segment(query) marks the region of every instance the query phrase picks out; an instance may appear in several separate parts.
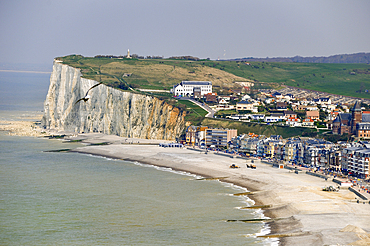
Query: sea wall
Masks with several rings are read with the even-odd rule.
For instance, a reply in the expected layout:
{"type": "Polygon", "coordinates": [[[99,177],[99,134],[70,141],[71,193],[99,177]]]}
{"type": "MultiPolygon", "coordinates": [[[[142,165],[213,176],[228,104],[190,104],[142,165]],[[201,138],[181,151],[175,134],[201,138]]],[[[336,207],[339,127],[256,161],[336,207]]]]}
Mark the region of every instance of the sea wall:
{"type": "Polygon", "coordinates": [[[124,137],[150,139],[154,139],[173,140],[181,134],[185,127],[184,113],[178,109],[154,97],[122,91],[106,86],[102,84],[90,90],[89,94],[91,97],[87,102],[81,101],[76,104],[77,100],[84,97],[89,88],[98,83],[97,81],[83,78],[80,70],[63,64],[59,61],[55,60],[53,66],[53,71],[50,78],[50,84],[44,105],[44,114],[42,120],[42,126],[46,129],[53,129],[61,131],[69,131],[79,133],[85,133],[98,132],[106,134],[112,134],[124,137]]]}

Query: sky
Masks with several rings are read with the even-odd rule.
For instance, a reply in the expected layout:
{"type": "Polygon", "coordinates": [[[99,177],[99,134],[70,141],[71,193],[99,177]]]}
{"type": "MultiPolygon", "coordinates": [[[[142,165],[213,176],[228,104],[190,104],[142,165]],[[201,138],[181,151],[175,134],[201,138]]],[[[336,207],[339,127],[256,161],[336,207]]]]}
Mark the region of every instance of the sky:
{"type": "Polygon", "coordinates": [[[126,55],[128,48],[130,53],[145,56],[161,56],[166,57],[188,55],[215,60],[250,57],[328,56],[338,54],[348,54],[362,52],[370,52],[370,1],[366,0],[160,0],[98,0],[65,0],[61,1],[49,0],[0,0],[0,63],[51,64],[55,57],[73,54],[80,54],[84,56],[107,55],[126,55]]]}

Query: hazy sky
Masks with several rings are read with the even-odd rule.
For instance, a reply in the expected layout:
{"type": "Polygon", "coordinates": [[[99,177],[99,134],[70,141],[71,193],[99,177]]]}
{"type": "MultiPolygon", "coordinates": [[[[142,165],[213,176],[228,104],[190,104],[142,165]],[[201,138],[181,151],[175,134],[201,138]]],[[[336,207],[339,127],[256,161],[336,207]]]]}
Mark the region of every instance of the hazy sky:
{"type": "Polygon", "coordinates": [[[116,0],[95,1],[91,0],[39,0],[0,0],[0,62],[23,63],[51,63],[54,57],[72,54],[81,54],[85,56],[94,56],[100,54],[125,55],[128,49],[133,53],[145,56],[150,55],[164,56],[191,55],[203,58],[217,59],[251,57],[286,57],[298,55],[305,56],[327,56],[337,54],[364,52],[370,52],[370,1],[366,0],[198,0],[116,0]]]}

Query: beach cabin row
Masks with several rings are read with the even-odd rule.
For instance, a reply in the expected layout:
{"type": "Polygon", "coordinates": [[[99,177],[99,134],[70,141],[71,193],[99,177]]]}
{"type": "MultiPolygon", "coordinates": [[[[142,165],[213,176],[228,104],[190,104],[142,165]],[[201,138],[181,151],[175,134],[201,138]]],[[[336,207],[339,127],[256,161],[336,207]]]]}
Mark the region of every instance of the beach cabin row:
{"type": "Polygon", "coordinates": [[[183,148],[184,146],[183,144],[179,143],[160,143],[159,146],[161,147],[168,148],[166,147],[179,148],[183,148]]]}

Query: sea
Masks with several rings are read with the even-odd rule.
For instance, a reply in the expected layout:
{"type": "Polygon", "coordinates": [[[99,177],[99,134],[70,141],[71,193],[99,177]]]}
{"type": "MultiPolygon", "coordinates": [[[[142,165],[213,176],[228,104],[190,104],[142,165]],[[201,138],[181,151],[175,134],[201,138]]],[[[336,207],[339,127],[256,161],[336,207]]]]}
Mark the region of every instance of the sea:
{"type": "MultiPolygon", "coordinates": [[[[82,143],[67,143],[61,140],[43,138],[11,136],[6,132],[0,132],[0,245],[279,245],[277,240],[258,237],[269,232],[268,226],[261,222],[248,223],[241,221],[265,218],[260,209],[240,209],[254,203],[247,196],[233,196],[234,193],[246,192],[244,188],[213,180],[199,180],[199,176],[144,164],[75,153],[49,151],[69,148],[80,147],[82,143]]],[[[44,100],[48,89],[50,74],[44,73],[9,72],[0,71],[0,120],[16,120],[37,118],[42,112],[44,100]]]]}

